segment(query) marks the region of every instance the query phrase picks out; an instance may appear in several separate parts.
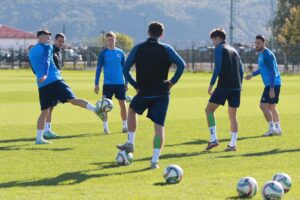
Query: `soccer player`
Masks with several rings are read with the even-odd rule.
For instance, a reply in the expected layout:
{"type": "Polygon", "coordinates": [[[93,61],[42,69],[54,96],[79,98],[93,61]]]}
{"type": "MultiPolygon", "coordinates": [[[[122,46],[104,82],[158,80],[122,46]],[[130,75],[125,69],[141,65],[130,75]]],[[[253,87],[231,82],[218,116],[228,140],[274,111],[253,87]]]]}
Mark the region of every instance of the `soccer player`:
{"type": "MultiPolygon", "coordinates": [[[[95,86],[94,91],[97,95],[99,92],[99,81],[102,68],[104,69],[103,94],[103,98],[112,99],[113,95],[118,99],[119,104],[121,112],[120,111],[122,122],[122,132],[127,133],[127,110],[125,101],[126,97],[126,91],[128,90],[127,81],[125,85],[123,73],[123,68],[125,61],[125,56],[124,51],[116,47],[116,36],[114,32],[110,31],[110,32],[106,33],[106,39],[107,47],[99,54],[96,72],[95,79],[95,86]]],[[[110,134],[108,123],[108,115],[109,114],[105,113],[105,118],[103,122],[103,127],[106,134],[110,134]]]]}
{"type": "Polygon", "coordinates": [[[89,110],[95,113],[101,118],[101,115],[97,108],[93,105],[85,100],[76,98],[70,87],[66,84],[62,77],[60,72],[55,65],[53,59],[53,47],[50,43],[51,33],[46,30],[42,30],[37,32],[38,43],[30,49],[29,56],[30,62],[35,73],[38,87],[39,91],[39,96],[41,109],[41,113],[38,119],[37,124],[37,129],[36,144],[47,144],[51,143],[43,138],[43,133],[44,125],[49,113],[50,108],[56,106],[58,101],[62,103],[70,102],[71,104],[76,105],[89,110]]]}
{"type": "Polygon", "coordinates": [[[280,126],[279,117],[278,113],[276,109],[276,104],[278,104],[281,84],[281,79],[275,55],[266,46],[265,41],[265,37],[261,35],[256,36],[255,45],[256,49],[259,53],[258,60],[258,70],[257,70],[250,74],[245,77],[246,80],[249,80],[260,73],[265,87],[262,95],[260,103],[260,107],[263,113],[265,118],[269,125],[269,129],[263,136],[281,135],[282,131],[280,126]]]}
{"type": "Polygon", "coordinates": [[[151,168],[154,169],[159,168],[158,162],[164,140],[164,124],[168,107],[170,90],[174,84],[176,84],[183,72],[185,67],[185,64],[183,60],[170,45],[159,42],[159,39],[163,36],[164,27],[162,23],[158,22],[151,22],[148,28],[148,32],[149,38],[144,42],[135,46],[131,51],[126,61],[124,69],[124,75],[131,85],[136,89],[137,93],[131,102],[128,114],[128,139],[125,144],[117,146],[120,150],[124,150],[128,152],[134,152],[134,143],[137,124],[136,114],[142,115],[145,110],[149,110],[147,116],[154,124],[155,134],[153,142],[153,149],[154,147],[153,156],[151,162],[151,168]],[[172,63],[177,65],[176,71],[173,77],[168,81],[168,75],[169,69],[172,63]],[[135,63],[136,71],[136,80],[134,80],[130,73],[130,69],[135,63]]]}
{"type": "Polygon", "coordinates": [[[219,145],[216,128],[216,122],[214,114],[217,109],[220,105],[224,105],[227,99],[228,105],[228,113],[230,121],[231,139],[230,143],[224,151],[236,151],[236,145],[238,134],[237,110],[240,105],[240,100],[243,76],[243,69],[240,57],[237,51],[231,46],[226,43],[226,32],[222,28],[218,28],[211,31],[210,36],[214,46],[215,46],[214,54],[215,58],[215,66],[208,90],[208,94],[211,96],[205,110],[209,129],[210,133],[210,141],[207,146],[205,150],[209,150],[219,145]],[[213,87],[217,79],[218,78],[217,86],[213,92],[213,87]]]}
{"type": "MultiPolygon", "coordinates": [[[[55,35],[55,38],[53,48],[53,58],[55,65],[57,68],[57,69],[61,70],[63,64],[62,62],[62,58],[60,50],[64,47],[65,37],[66,36],[62,33],[59,33],[55,35]]],[[[52,114],[54,107],[50,107],[52,108],[49,108],[49,112],[47,117],[44,129],[44,131],[43,135],[45,139],[53,139],[57,138],[57,136],[52,129],[51,124],[52,114]]]]}

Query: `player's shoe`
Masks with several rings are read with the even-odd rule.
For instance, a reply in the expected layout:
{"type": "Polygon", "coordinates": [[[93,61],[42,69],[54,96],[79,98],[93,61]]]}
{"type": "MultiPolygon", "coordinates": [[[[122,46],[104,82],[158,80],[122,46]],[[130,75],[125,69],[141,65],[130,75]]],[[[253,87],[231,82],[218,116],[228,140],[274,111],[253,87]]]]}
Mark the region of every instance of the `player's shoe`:
{"type": "Polygon", "coordinates": [[[218,140],[217,140],[213,142],[209,142],[205,150],[207,151],[212,149],[213,148],[217,147],[219,144],[218,140]]]}
{"type": "Polygon", "coordinates": [[[274,130],[269,130],[264,134],[261,136],[265,137],[272,136],[276,135],[276,131],[274,130]]]}
{"type": "Polygon", "coordinates": [[[126,143],[122,145],[118,145],[117,148],[120,150],[125,151],[129,153],[133,153],[134,151],[134,145],[130,143],[126,143]]]}
{"type": "Polygon", "coordinates": [[[38,145],[43,144],[51,144],[53,143],[44,139],[36,139],[35,145],[36,144],[38,145]]]}
{"type": "Polygon", "coordinates": [[[108,128],[105,128],[104,131],[105,134],[110,134],[110,132],[108,128]]]}
{"type": "Polygon", "coordinates": [[[47,131],[43,133],[43,137],[46,139],[56,139],[58,137],[54,132],[50,131],[47,131]]]}
{"type": "Polygon", "coordinates": [[[282,135],[282,130],[280,129],[276,129],[275,134],[275,135],[280,136],[282,135]]]}
{"type": "Polygon", "coordinates": [[[127,133],[128,131],[127,127],[123,127],[122,130],[123,133],[127,133]]]}
{"type": "Polygon", "coordinates": [[[150,165],[150,169],[156,169],[160,168],[158,164],[159,163],[151,162],[150,165]]]}
{"type": "Polygon", "coordinates": [[[237,150],[236,146],[232,147],[229,145],[223,150],[226,152],[232,151],[236,151],[237,150]]]}

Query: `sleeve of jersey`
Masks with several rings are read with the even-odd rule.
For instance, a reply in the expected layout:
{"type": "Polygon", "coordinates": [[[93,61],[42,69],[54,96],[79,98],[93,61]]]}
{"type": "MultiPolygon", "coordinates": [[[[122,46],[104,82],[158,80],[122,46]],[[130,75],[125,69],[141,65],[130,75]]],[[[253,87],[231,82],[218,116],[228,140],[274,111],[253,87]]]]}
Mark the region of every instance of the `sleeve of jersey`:
{"type": "Polygon", "coordinates": [[[135,58],[138,47],[139,46],[135,46],[131,51],[128,56],[125,62],[123,69],[123,73],[126,81],[127,81],[136,89],[138,89],[138,87],[137,83],[133,78],[130,72],[131,67],[132,67],[135,62],[135,58]]]}
{"type": "MultiPolygon", "coordinates": [[[[122,59],[121,62],[122,68],[124,71],[125,59],[125,54],[123,51],[122,55],[122,59]]],[[[125,79],[125,83],[127,86],[128,82],[127,79],[124,77],[125,79]]]]}
{"type": "Polygon", "coordinates": [[[256,76],[260,74],[260,69],[255,70],[257,71],[252,72],[252,76],[256,76]]]}
{"type": "Polygon", "coordinates": [[[215,66],[213,74],[211,79],[210,84],[212,86],[214,85],[217,79],[217,78],[221,71],[222,55],[222,48],[218,47],[215,50],[215,66]]]}
{"type": "Polygon", "coordinates": [[[42,68],[41,73],[37,73],[37,78],[39,79],[43,77],[43,76],[47,76],[48,74],[49,69],[50,65],[50,62],[52,54],[52,50],[50,46],[51,45],[48,45],[44,47],[44,52],[43,57],[42,68]]]}
{"type": "Polygon", "coordinates": [[[169,57],[172,63],[174,63],[176,66],[177,67],[174,75],[171,79],[171,82],[174,84],[176,84],[182,75],[184,71],[185,65],[186,65],[184,61],[172,47],[168,45],[165,46],[169,57]]]}
{"type": "Polygon", "coordinates": [[[269,53],[265,53],[263,54],[265,62],[265,63],[268,69],[269,69],[269,73],[270,87],[274,87],[275,83],[275,67],[276,65],[274,57],[270,54],[269,53]]]}
{"type": "Polygon", "coordinates": [[[95,85],[99,85],[100,76],[101,74],[102,68],[104,64],[104,51],[103,51],[99,54],[98,58],[96,71],[95,78],[95,85]]]}
{"type": "Polygon", "coordinates": [[[243,81],[244,71],[242,62],[240,59],[240,65],[239,72],[240,72],[241,84],[243,81]]]}

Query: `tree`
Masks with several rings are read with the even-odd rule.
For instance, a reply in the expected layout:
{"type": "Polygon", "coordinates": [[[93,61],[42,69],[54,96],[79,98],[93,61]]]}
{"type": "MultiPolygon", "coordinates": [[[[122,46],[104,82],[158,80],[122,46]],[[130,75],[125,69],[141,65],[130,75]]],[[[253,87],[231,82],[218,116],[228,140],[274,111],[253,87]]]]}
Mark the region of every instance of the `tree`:
{"type": "MultiPolygon", "coordinates": [[[[116,41],[116,46],[124,50],[125,51],[130,51],[134,44],[134,39],[130,36],[129,35],[117,32],[115,33],[117,38],[116,41]]],[[[102,35],[100,36],[98,41],[99,41],[100,46],[105,46],[105,42],[104,35],[102,35]]]]}

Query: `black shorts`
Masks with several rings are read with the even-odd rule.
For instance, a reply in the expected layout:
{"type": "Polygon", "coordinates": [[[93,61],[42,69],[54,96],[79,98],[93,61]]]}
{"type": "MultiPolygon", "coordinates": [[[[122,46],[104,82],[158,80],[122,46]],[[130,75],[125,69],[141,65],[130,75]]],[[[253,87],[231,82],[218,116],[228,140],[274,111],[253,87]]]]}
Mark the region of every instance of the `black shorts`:
{"type": "Polygon", "coordinates": [[[41,110],[45,110],[52,107],[56,106],[58,102],[65,103],[69,100],[75,98],[75,96],[70,87],[66,84],[64,80],[59,80],[39,88],[39,98],[40,102],[41,110]]]}
{"type": "Polygon", "coordinates": [[[165,95],[154,97],[145,97],[137,95],[133,99],[130,105],[130,109],[131,107],[137,114],[141,115],[148,108],[148,112],[147,117],[153,121],[156,124],[163,126],[165,121],[169,103],[169,95],[165,95]]]}
{"type": "Polygon", "coordinates": [[[240,102],[241,90],[235,89],[230,89],[217,87],[214,91],[209,100],[209,102],[214,103],[220,105],[224,105],[227,99],[229,107],[239,108],[238,107],[240,106],[240,102]]]}
{"type": "Polygon", "coordinates": [[[264,89],[261,99],[261,101],[259,102],[264,103],[273,104],[277,104],[279,101],[280,90],[281,86],[274,86],[275,95],[274,99],[273,97],[271,100],[269,96],[270,86],[266,86],[264,89]]]}
{"type": "Polygon", "coordinates": [[[112,99],[113,95],[115,95],[115,97],[119,100],[125,100],[126,98],[126,96],[125,85],[123,84],[114,85],[110,84],[104,84],[103,87],[103,97],[105,98],[112,99]]]}

